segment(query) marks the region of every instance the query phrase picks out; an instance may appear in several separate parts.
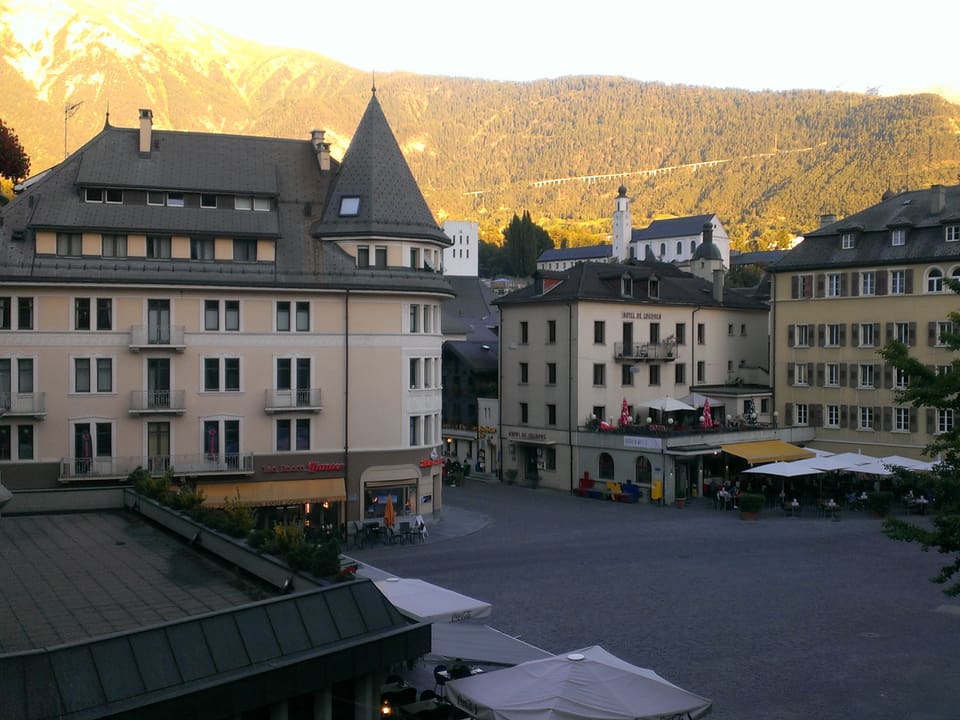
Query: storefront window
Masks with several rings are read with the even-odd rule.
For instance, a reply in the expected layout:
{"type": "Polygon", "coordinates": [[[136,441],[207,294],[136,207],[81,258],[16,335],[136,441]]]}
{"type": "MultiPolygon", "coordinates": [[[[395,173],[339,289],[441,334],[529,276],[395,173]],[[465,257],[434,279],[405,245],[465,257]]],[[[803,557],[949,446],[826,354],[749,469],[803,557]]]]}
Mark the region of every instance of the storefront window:
{"type": "Polygon", "coordinates": [[[364,506],[364,517],[368,519],[383,519],[388,497],[393,499],[396,516],[400,516],[417,514],[417,489],[415,484],[378,487],[367,487],[364,494],[365,501],[364,506]]]}

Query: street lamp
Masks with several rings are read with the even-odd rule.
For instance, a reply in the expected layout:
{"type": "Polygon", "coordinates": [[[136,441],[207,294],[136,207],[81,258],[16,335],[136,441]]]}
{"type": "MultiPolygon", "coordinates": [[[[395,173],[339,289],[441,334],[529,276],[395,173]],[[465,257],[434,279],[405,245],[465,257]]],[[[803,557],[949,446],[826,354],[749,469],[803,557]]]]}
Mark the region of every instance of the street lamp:
{"type": "Polygon", "coordinates": [[[774,410],[772,414],[774,427],[776,429],[778,426],[778,419],[779,415],[778,411],[774,410]]]}

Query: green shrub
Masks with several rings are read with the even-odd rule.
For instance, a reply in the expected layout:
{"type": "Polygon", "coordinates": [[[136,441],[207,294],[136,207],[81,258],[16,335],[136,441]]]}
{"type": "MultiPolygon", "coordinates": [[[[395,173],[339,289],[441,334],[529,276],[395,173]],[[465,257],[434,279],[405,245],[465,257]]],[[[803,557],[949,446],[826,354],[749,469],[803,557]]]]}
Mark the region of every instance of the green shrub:
{"type": "Polygon", "coordinates": [[[226,498],[223,513],[226,519],[223,530],[234,537],[244,537],[250,533],[255,527],[255,518],[251,508],[242,504],[238,491],[235,499],[226,498]]]}
{"type": "Polygon", "coordinates": [[[893,493],[888,491],[880,491],[867,493],[867,506],[870,511],[882,517],[889,514],[894,498],[893,493]]]}
{"type": "Polygon", "coordinates": [[[259,552],[269,552],[269,545],[273,535],[272,531],[265,529],[260,529],[252,531],[247,538],[247,543],[250,547],[259,552]]]}
{"type": "Polygon", "coordinates": [[[312,574],[318,577],[332,577],[337,575],[340,570],[340,543],[333,537],[318,542],[314,549],[309,569],[312,574]]]}
{"type": "Polygon", "coordinates": [[[291,553],[299,551],[306,543],[303,523],[290,523],[278,524],[273,527],[273,534],[270,545],[274,553],[281,556],[286,556],[291,553]]]}
{"type": "Polygon", "coordinates": [[[140,494],[158,501],[163,502],[168,491],[168,481],[167,476],[155,477],[142,467],[137,467],[128,477],[134,488],[140,494]]]}
{"type": "Polygon", "coordinates": [[[764,505],[765,499],[762,494],[748,493],[743,493],[738,500],[738,504],[741,512],[752,513],[759,513],[762,509],[764,505]]]}
{"type": "Polygon", "coordinates": [[[169,492],[166,496],[166,502],[174,509],[188,512],[197,507],[201,506],[205,500],[205,496],[202,489],[194,489],[182,488],[177,492],[169,492]]]}

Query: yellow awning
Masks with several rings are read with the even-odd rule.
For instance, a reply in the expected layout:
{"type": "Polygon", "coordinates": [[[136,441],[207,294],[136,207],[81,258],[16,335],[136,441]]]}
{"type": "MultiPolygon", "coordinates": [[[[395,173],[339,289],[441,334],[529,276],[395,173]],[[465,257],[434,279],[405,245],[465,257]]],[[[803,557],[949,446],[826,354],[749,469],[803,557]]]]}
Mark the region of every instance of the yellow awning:
{"type": "Polygon", "coordinates": [[[242,505],[257,507],[301,504],[329,500],[333,501],[346,499],[344,478],[308,478],[299,480],[287,480],[216,483],[211,482],[197,483],[198,489],[202,489],[206,497],[204,503],[205,507],[223,507],[226,499],[235,500],[238,496],[242,505]]]}
{"type": "Polygon", "coordinates": [[[815,457],[815,452],[778,440],[767,440],[763,441],[748,442],[725,445],[720,446],[722,451],[745,459],[751,465],[755,464],[780,461],[791,461],[815,457]]]}

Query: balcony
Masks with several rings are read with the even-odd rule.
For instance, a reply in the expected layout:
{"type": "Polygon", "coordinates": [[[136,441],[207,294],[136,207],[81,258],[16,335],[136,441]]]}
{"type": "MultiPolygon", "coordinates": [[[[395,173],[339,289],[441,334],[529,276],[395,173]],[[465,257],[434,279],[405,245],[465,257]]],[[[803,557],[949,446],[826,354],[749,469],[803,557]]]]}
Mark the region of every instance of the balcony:
{"type": "Polygon", "coordinates": [[[615,360],[625,362],[673,362],[676,358],[676,341],[664,341],[655,343],[625,343],[621,342],[615,343],[615,360]]]}
{"type": "Polygon", "coordinates": [[[321,391],[318,387],[308,389],[266,389],[265,394],[265,412],[269,414],[296,412],[306,412],[317,413],[322,410],[321,397],[321,391]]]}
{"type": "Polygon", "coordinates": [[[148,390],[146,391],[131,391],[130,406],[128,412],[132,415],[182,415],[185,411],[185,390],[148,390]]]}
{"type": "Polygon", "coordinates": [[[147,349],[152,350],[168,350],[182,353],[185,349],[185,326],[163,326],[143,325],[131,327],[131,337],[129,347],[131,351],[136,352],[147,349]]]}
{"type": "Polygon", "coordinates": [[[93,480],[125,480],[134,469],[145,466],[153,475],[162,475],[171,469],[176,476],[232,476],[253,474],[253,453],[234,453],[228,454],[163,455],[144,458],[143,456],[127,457],[63,458],[60,466],[59,481],[63,483],[93,480]]]}
{"type": "Polygon", "coordinates": [[[0,392],[0,416],[10,418],[18,417],[40,419],[46,417],[45,402],[45,393],[18,393],[0,392]]]}

